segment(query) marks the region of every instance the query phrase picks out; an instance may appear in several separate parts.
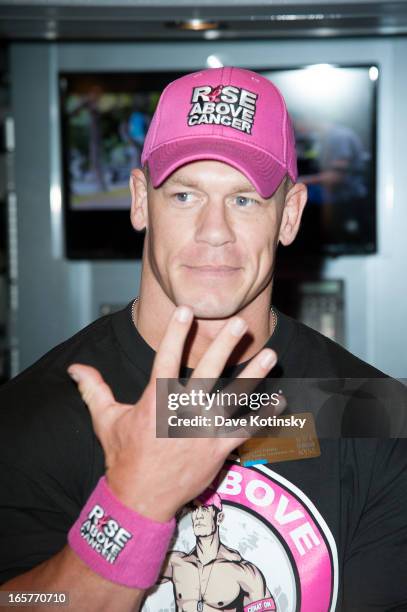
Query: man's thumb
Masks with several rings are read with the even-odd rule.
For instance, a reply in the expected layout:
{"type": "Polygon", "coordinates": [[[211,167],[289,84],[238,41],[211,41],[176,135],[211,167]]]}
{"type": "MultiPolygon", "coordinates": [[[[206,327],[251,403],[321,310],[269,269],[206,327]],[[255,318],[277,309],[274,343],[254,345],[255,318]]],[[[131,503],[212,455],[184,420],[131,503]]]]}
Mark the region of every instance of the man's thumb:
{"type": "Polygon", "coordinates": [[[99,372],[94,368],[90,366],[79,364],[71,364],[68,369],[68,373],[77,384],[78,388],[83,400],[87,405],[91,413],[93,420],[99,420],[101,412],[106,412],[107,408],[115,404],[115,399],[111,390],[99,372]]]}

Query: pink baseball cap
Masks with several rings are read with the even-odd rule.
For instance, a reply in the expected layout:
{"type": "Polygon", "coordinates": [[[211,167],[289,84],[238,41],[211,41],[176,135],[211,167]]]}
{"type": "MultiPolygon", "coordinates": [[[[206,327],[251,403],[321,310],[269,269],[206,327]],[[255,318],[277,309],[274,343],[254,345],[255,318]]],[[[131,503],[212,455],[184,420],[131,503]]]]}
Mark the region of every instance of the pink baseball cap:
{"type": "Polygon", "coordinates": [[[222,500],[217,492],[209,489],[207,489],[196,498],[200,502],[202,506],[206,507],[215,506],[218,510],[222,511],[222,500]]]}
{"type": "Polygon", "coordinates": [[[268,79],[252,71],[234,67],[209,69],[186,75],[172,82],[164,89],[147,133],[141,159],[143,167],[147,162],[153,186],[157,187],[173,172],[182,165],[199,160],[215,160],[227,163],[243,173],[253,184],[258,192],[266,198],[273,194],[287,173],[294,183],[297,178],[297,165],[293,127],[283,98],[276,86],[268,79]]]}

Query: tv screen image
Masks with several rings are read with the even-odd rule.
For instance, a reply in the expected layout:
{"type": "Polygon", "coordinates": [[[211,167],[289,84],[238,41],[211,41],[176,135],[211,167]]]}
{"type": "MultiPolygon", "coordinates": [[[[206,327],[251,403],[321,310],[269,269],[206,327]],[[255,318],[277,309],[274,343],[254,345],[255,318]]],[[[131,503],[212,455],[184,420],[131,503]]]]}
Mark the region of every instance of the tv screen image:
{"type": "Polygon", "coordinates": [[[72,210],[128,209],[129,202],[128,191],[129,175],[132,168],[140,167],[140,158],[146,133],[160,95],[160,91],[111,93],[105,91],[101,88],[95,87],[84,93],[72,93],[67,97],[65,111],[68,118],[69,132],[69,164],[71,199],[72,210]]]}
{"type": "MultiPolygon", "coordinates": [[[[273,81],[284,95],[293,122],[297,145],[299,179],[307,185],[309,197],[298,238],[286,252],[313,255],[371,253],[376,251],[376,94],[378,70],[375,66],[338,66],[319,64],[311,66],[257,71],[273,81]]],[[[68,258],[105,259],[140,257],[142,252],[143,236],[132,229],[129,218],[130,198],[128,183],[131,169],[139,166],[144,139],[161,92],[167,84],[183,74],[179,72],[143,73],[60,73],[60,97],[61,111],[66,253],[68,258]]]]}

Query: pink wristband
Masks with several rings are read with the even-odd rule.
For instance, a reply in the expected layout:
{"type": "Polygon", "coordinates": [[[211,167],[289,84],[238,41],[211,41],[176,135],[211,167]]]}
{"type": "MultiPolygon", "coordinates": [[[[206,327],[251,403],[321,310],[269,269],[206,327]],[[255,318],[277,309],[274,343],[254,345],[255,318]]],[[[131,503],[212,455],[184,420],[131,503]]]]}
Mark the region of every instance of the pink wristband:
{"type": "Polygon", "coordinates": [[[269,598],[262,599],[251,603],[244,607],[244,612],[272,612],[276,610],[274,599],[271,597],[267,597],[269,598]]]}
{"type": "Polygon", "coordinates": [[[175,518],[163,524],[141,515],[122,504],[113,494],[107,484],[105,477],[102,477],[81,512],[68,534],[68,543],[78,556],[94,571],[112,582],[134,588],[145,589],[155,584],[175,528],[175,518]]]}

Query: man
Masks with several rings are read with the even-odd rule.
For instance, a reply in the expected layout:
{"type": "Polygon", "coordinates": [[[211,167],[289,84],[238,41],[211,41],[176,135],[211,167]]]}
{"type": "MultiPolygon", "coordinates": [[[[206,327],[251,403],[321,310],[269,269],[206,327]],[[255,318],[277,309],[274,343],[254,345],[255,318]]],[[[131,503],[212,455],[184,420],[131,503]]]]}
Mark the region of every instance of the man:
{"type": "Polygon", "coordinates": [[[191,517],[196,543],[193,549],[188,553],[171,550],[159,582],[172,581],[174,590],[174,600],[178,610],[196,610],[196,600],[203,612],[214,610],[226,610],[243,611],[244,606],[249,604],[266,605],[269,610],[275,610],[275,604],[266,585],[263,574],[254,564],[245,560],[238,551],[228,547],[221,542],[219,527],[224,518],[222,500],[217,493],[200,496],[194,503],[191,517]]]}
{"type": "MultiPolygon", "coordinates": [[[[174,530],[174,517],[180,508],[211,484],[230,511],[228,545],[232,548],[245,547],[245,557],[262,570],[269,589],[283,610],[396,610],[407,604],[406,557],[407,450],[403,440],[320,440],[321,454],[252,468],[224,460],[243,439],[161,439],[155,437],[156,379],[181,377],[193,385],[201,379],[275,377],[284,386],[285,379],[312,378],[378,378],[380,373],[325,338],[271,308],[276,245],[289,245],[296,237],[306,199],[306,187],[297,183],[294,140],[290,121],[282,96],[268,80],[250,71],[226,67],[194,73],[172,83],[165,89],[147,135],[143,153],[144,170],[134,170],[131,179],[133,227],[146,230],[140,296],[122,312],[102,318],[45,356],[3,389],[1,419],[1,566],[4,591],[68,591],[74,610],[137,610],[157,578],[174,530]],[[82,394],[83,402],[66,374],[67,368],[82,394]]],[[[148,595],[144,608],[155,612],[167,606],[163,586],[148,595]]],[[[180,523],[173,549],[188,550],[180,523]]],[[[260,603],[255,612],[268,608],[260,603]]]]}

